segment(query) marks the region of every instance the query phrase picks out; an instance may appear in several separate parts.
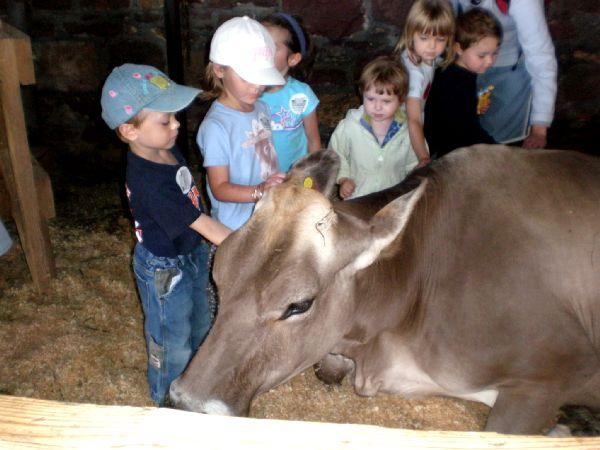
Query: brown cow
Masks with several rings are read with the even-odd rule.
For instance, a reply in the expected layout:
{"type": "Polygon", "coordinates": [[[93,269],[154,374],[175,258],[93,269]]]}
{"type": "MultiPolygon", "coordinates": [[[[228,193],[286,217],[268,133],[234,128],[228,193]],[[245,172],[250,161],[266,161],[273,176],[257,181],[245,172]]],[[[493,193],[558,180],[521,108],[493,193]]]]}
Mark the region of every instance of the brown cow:
{"type": "Polygon", "coordinates": [[[382,391],[406,396],[443,395],[480,401],[493,406],[485,430],[513,433],[537,433],[552,420],[561,404],[577,404],[600,408],[600,160],[579,153],[560,151],[530,151],[500,146],[479,146],[457,151],[406,178],[399,186],[350,202],[332,202],[326,197],[333,191],[338,162],[332,152],[320,152],[297,164],[286,182],[265,194],[248,223],[224,242],[217,252],[213,274],[220,293],[220,310],[214,327],[184,374],[171,386],[171,399],[177,407],[197,411],[239,415],[247,413],[252,399],[320,361],[317,374],[326,381],[338,381],[352,371],[356,393],[370,396],[382,391]]]}

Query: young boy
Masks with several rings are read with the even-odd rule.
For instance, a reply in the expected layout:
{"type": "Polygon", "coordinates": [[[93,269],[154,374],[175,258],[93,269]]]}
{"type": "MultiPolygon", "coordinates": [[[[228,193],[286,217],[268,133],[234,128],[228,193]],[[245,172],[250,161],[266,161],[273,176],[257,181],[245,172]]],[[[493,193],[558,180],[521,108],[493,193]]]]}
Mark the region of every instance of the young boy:
{"type": "Polygon", "coordinates": [[[163,406],[171,382],[182,373],[197,348],[207,334],[212,323],[206,292],[208,277],[208,245],[200,235],[218,245],[231,231],[204,214],[200,209],[199,192],[183,157],[174,145],[178,134],[179,123],[174,114],[187,107],[200,92],[196,89],[176,84],[156,68],[142,65],[125,64],[114,69],[105,82],[101,100],[103,119],[129,147],[126,176],[126,190],[133,218],[137,243],[134,250],[133,267],[145,318],[144,328],[148,353],[148,378],[152,400],[163,406]]]}
{"type": "Polygon", "coordinates": [[[493,15],[483,9],[475,8],[457,17],[455,44],[456,61],[444,70],[439,70],[435,75],[426,106],[424,131],[432,156],[440,157],[459,147],[469,146],[478,143],[495,143],[494,139],[483,129],[479,122],[478,111],[477,75],[485,72],[494,64],[502,38],[502,28],[493,15]]]}
{"type": "Polygon", "coordinates": [[[359,82],[359,88],[364,101],[360,108],[348,110],[346,117],[338,124],[333,133],[328,146],[339,154],[341,162],[338,178],[340,197],[344,199],[358,197],[390,187],[401,181],[418,163],[417,157],[412,148],[405,115],[401,107],[405,101],[408,88],[408,77],[403,65],[392,57],[384,56],[377,58],[365,66],[359,82]]]}

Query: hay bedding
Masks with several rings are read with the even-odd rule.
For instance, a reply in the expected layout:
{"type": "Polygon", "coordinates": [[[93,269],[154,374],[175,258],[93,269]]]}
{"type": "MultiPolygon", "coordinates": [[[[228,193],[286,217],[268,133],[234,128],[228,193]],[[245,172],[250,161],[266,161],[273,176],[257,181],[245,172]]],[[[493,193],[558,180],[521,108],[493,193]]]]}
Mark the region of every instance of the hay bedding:
{"type": "MultiPolygon", "coordinates": [[[[4,394],[62,401],[139,406],[150,406],[145,375],[146,360],[141,311],[130,266],[133,237],[119,197],[116,182],[89,186],[62,186],[54,180],[58,217],[51,222],[51,235],[57,266],[57,275],[49,295],[41,296],[35,291],[19,244],[0,260],[0,393],[4,394]]],[[[285,384],[261,396],[254,402],[251,413],[253,417],[263,418],[356,423],[429,430],[481,430],[489,409],[477,403],[441,398],[405,400],[397,396],[380,395],[371,399],[357,396],[348,382],[332,387],[321,384],[310,369],[285,384]]],[[[331,130],[354,100],[345,95],[339,98],[328,95],[321,119],[323,128],[331,130]],[[328,105],[336,105],[335,112],[328,105]]],[[[14,224],[8,223],[12,236],[16,236],[14,224]]]]}
{"type": "MultiPolygon", "coordinates": [[[[141,311],[130,266],[130,257],[133,241],[128,219],[123,215],[120,201],[113,184],[73,189],[60,201],[57,195],[58,217],[51,224],[51,235],[57,267],[57,275],[49,295],[40,297],[33,285],[19,244],[9,254],[1,258],[0,287],[0,393],[4,394],[62,401],[141,406],[151,406],[145,376],[146,360],[141,311]],[[85,211],[85,216],[78,216],[77,212],[85,211]]],[[[488,408],[478,404],[448,399],[403,400],[399,397],[383,395],[367,398],[356,396],[347,380],[340,386],[329,387],[319,382],[310,369],[285,384],[261,396],[253,403],[251,416],[265,418],[372,424],[413,429],[480,430],[484,423],[488,408]]],[[[8,223],[9,231],[16,237],[14,224],[8,223]]]]}
{"type": "MultiPolygon", "coordinates": [[[[103,215],[107,221],[98,221],[88,215],[85,221],[71,215],[62,216],[58,202],[59,216],[51,225],[51,235],[57,266],[57,275],[49,295],[39,296],[33,285],[19,244],[8,255],[0,258],[0,299],[0,393],[4,394],[62,401],[139,406],[151,406],[145,377],[146,359],[141,312],[130,267],[130,256],[133,240],[127,218],[121,215],[121,205],[111,185],[82,188],[76,196],[83,200],[91,195],[105,200],[104,209],[75,208],[80,211],[92,211],[93,216],[103,215]]],[[[488,408],[478,404],[449,399],[404,400],[399,397],[382,395],[372,398],[357,397],[346,380],[341,386],[328,387],[319,382],[310,369],[285,384],[261,396],[253,403],[252,417],[370,424],[413,429],[480,430],[484,423],[488,408]]],[[[16,237],[14,225],[8,223],[11,234],[16,237]]]]}

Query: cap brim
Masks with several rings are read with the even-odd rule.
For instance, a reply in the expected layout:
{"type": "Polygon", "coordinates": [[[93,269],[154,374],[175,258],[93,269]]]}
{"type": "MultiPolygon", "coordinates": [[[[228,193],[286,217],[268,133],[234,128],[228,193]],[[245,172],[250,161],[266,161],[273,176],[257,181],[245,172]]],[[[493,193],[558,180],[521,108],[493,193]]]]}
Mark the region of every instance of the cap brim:
{"type": "Polygon", "coordinates": [[[149,104],[145,106],[145,109],[160,112],[177,112],[187,107],[194,99],[198,95],[203,91],[199,89],[172,83],[167,92],[166,92],[159,96],[149,104]]]}
{"type": "Polygon", "coordinates": [[[283,85],[286,83],[285,79],[276,68],[267,68],[261,69],[257,68],[251,69],[241,69],[232,65],[233,70],[245,81],[253,84],[265,86],[270,86],[283,85]]]}

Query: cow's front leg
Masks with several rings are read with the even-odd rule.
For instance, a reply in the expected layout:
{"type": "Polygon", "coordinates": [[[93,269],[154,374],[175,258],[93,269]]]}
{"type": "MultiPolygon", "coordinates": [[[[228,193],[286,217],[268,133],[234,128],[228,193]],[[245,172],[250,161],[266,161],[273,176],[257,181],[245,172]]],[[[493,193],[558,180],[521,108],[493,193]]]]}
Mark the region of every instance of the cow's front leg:
{"type": "Polygon", "coordinates": [[[340,384],[343,380],[345,376],[353,371],[355,366],[354,362],[350,359],[338,354],[328,354],[318,363],[314,365],[315,375],[322,381],[327,384],[340,384]]]}
{"type": "Polygon", "coordinates": [[[547,389],[541,389],[533,387],[519,387],[521,388],[501,389],[486,423],[485,431],[492,431],[500,433],[517,434],[538,434],[541,429],[549,426],[555,417],[561,402],[557,390],[547,389]]]}

